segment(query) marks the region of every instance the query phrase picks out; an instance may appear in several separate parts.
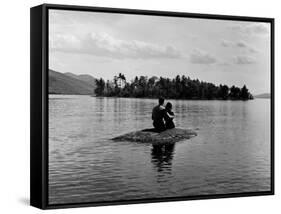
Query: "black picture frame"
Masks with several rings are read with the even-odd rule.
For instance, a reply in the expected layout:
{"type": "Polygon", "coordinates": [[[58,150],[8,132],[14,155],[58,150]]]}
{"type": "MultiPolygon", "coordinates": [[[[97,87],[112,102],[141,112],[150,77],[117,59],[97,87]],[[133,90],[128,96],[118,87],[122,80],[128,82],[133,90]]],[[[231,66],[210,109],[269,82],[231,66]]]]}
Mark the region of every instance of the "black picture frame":
{"type": "Polygon", "coordinates": [[[43,209],[65,208],[110,205],[145,203],[174,201],[221,198],[252,196],[267,195],[274,195],[274,18],[265,18],[241,16],[232,16],[220,15],[202,14],[179,12],[154,11],[129,9],[109,8],[98,7],[76,6],[48,4],[44,4],[31,8],[30,13],[30,45],[31,54],[30,57],[30,96],[31,100],[30,107],[30,181],[30,204],[35,207],[43,209]],[[271,28],[271,106],[271,182],[271,187],[270,191],[258,192],[250,192],[244,193],[191,196],[172,198],[132,200],[120,201],[68,204],[59,204],[57,205],[48,203],[48,11],[51,9],[82,11],[133,14],[176,17],[194,18],[224,20],[244,21],[255,22],[265,22],[270,24],[271,28]]]}

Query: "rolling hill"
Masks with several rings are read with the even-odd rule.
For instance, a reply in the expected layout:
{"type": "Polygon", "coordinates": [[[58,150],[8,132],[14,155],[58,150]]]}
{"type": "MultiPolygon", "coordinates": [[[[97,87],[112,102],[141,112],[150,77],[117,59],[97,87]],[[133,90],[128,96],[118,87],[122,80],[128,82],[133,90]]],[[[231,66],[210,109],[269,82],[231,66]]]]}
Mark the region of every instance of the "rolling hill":
{"type": "Polygon", "coordinates": [[[83,95],[89,95],[93,94],[94,89],[95,85],[95,80],[92,76],[88,75],[85,75],[65,74],[56,71],[50,70],[49,71],[49,94],[62,94],[83,95]]]}
{"type": "Polygon", "coordinates": [[[95,81],[96,80],[93,76],[86,74],[77,75],[69,72],[65,73],[64,74],[73,78],[80,79],[78,80],[84,81],[90,84],[91,84],[94,88],[96,84],[95,81]]]}
{"type": "Polygon", "coordinates": [[[262,93],[264,94],[255,95],[254,98],[262,98],[267,99],[271,98],[271,94],[269,93],[262,93]]]}

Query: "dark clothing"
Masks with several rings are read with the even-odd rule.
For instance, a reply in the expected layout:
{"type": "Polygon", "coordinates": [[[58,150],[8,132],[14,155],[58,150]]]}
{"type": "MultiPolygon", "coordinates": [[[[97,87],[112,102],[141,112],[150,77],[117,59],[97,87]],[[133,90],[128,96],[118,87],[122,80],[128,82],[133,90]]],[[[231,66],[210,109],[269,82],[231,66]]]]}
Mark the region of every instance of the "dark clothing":
{"type": "Polygon", "coordinates": [[[168,114],[172,116],[174,116],[174,113],[172,111],[166,110],[165,111],[164,117],[166,129],[170,129],[175,128],[175,125],[173,121],[173,118],[169,117],[168,114]]]}
{"type": "Polygon", "coordinates": [[[162,106],[158,105],[153,108],[152,115],[153,125],[156,130],[156,131],[160,132],[165,130],[164,116],[166,112],[165,113],[165,108],[162,106]]]}
{"type": "Polygon", "coordinates": [[[166,130],[166,129],[165,125],[163,121],[153,121],[153,125],[156,131],[157,132],[161,132],[166,130]]]}

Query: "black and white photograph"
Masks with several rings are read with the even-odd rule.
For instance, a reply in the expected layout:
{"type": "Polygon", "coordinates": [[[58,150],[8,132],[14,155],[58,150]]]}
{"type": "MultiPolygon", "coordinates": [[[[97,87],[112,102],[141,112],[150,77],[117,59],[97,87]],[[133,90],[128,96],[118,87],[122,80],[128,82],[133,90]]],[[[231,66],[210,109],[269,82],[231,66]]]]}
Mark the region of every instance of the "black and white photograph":
{"type": "Polygon", "coordinates": [[[163,200],[184,197],[209,196],[248,193],[268,193],[272,191],[271,140],[271,26],[270,22],[190,17],[185,17],[91,11],[48,9],[48,188],[48,204],[53,205],[91,203],[156,199],[163,200]]]}

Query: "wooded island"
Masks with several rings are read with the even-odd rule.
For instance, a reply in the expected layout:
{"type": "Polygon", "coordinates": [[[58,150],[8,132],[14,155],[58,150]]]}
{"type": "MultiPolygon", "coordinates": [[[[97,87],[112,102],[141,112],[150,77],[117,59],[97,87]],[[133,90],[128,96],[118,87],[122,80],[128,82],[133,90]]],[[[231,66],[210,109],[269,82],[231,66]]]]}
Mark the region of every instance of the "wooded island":
{"type": "Polygon", "coordinates": [[[248,100],[254,98],[245,85],[241,88],[234,86],[221,85],[216,86],[215,84],[198,80],[199,79],[193,80],[183,75],[181,76],[177,75],[174,79],[159,77],[160,78],[154,76],[150,78],[146,76],[136,76],[131,82],[127,82],[125,76],[120,73],[119,75],[114,77],[112,81],[101,79],[96,79],[96,87],[94,90],[95,96],[114,97],[123,97],[146,98],[157,98],[161,96],[170,99],[180,99],[203,100],[248,100]]]}

